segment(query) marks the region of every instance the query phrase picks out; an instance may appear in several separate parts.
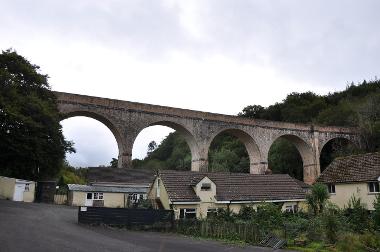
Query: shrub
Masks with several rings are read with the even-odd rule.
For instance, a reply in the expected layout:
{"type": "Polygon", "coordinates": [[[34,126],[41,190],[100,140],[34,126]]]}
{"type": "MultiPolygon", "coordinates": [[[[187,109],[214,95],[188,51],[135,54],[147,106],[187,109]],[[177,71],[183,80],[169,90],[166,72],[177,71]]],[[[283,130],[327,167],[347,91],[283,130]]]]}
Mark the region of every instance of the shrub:
{"type": "Polygon", "coordinates": [[[308,204],[310,208],[313,212],[316,215],[322,212],[324,208],[325,204],[329,197],[327,186],[323,184],[317,183],[311,187],[311,192],[306,195],[306,199],[308,204]]]}
{"type": "Polygon", "coordinates": [[[282,228],[283,226],[283,218],[282,214],[281,207],[276,205],[272,203],[263,203],[258,206],[254,217],[254,221],[264,230],[270,231],[274,229],[282,228]]]}
{"type": "Polygon", "coordinates": [[[338,238],[338,232],[345,230],[344,225],[345,221],[344,216],[341,211],[337,206],[330,203],[326,207],[321,217],[321,219],[324,231],[325,239],[330,243],[335,244],[338,238]]]}
{"type": "Polygon", "coordinates": [[[347,217],[348,223],[352,231],[360,233],[362,233],[367,230],[369,230],[370,224],[369,214],[368,211],[362,203],[360,198],[357,198],[353,195],[350,199],[348,203],[347,207],[345,210],[345,214],[347,217]]]}
{"type": "Polygon", "coordinates": [[[239,213],[236,217],[242,220],[252,220],[254,217],[256,212],[253,206],[248,205],[244,205],[240,210],[239,213]]]}
{"type": "Polygon", "coordinates": [[[366,233],[360,235],[356,234],[348,233],[344,235],[339,239],[339,240],[336,247],[339,251],[351,252],[379,251],[380,245],[380,238],[379,234],[366,233]]]}
{"type": "Polygon", "coordinates": [[[373,204],[374,209],[375,209],[373,213],[373,218],[374,228],[378,231],[380,231],[380,194],[378,194],[373,204]]]}

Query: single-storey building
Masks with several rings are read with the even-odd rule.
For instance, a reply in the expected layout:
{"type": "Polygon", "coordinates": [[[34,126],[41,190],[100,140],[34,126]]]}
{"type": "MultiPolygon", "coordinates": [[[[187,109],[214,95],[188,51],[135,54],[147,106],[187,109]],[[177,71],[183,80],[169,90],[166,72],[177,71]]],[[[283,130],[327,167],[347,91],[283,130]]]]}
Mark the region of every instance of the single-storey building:
{"type": "Polygon", "coordinates": [[[153,170],[123,169],[107,167],[90,167],[87,174],[88,185],[82,185],[72,184],[68,185],[68,204],[76,206],[93,206],[116,207],[132,207],[137,204],[142,200],[147,199],[147,193],[155,176],[153,170]]]}
{"type": "Polygon", "coordinates": [[[122,208],[129,207],[138,202],[139,200],[146,199],[147,192],[147,188],[134,188],[123,186],[124,187],[108,186],[86,185],[68,184],[68,204],[74,206],[96,206],[101,207],[122,208]]]}
{"type": "Polygon", "coordinates": [[[330,201],[342,208],[346,206],[352,196],[359,197],[369,210],[373,210],[373,203],[376,197],[380,192],[379,188],[380,174],[380,152],[370,153],[358,155],[354,155],[335,159],[321,174],[317,180],[317,182],[323,183],[327,185],[330,196],[330,201]]]}
{"type": "Polygon", "coordinates": [[[6,177],[0,176],[0,198],[3,199],[7,199],[15,201],[33,202],[35,198],[35,189],[36,183],[33,181],[24,180],[20,179],[6,177]]]}
{"type": "Polygon", "coordinates": [[[154,201],[157,208],[170,209],[174,210],[176,218],[203,218],[215,213],[220,208],[229,209],[237,214],[243,205],[247,205],[256,208],[260,204],[264,202],[272,202],[282,206],[282,211],[295,211],[305,208],[306,191],[301,187],[297,181],[286,174],[259,175],[240,173],[228,173],[222,172],[218,173],[204,172],[178,171],[164,170],[159,173],[151,187],[148,197],[154,201]]]}

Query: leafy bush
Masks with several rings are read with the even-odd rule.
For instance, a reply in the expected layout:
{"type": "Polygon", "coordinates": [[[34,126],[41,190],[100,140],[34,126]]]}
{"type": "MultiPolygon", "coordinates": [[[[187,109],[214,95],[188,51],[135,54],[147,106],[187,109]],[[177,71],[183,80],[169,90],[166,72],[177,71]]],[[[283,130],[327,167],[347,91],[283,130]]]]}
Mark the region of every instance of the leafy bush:
{"type": "Polygon", "coordinates": [[[374,228],[378,231],[380,231],[380,195],[379,193],[376,197],[376,199],[373,204],[374,209],[375,209],[373,213],[373,218],[374,228]]]}
{"type": "Polygon", "coordinates": [[[316,215],[322,212],[324,208],[325,204],[329,197],[327,186],[323,184],[317,183],[311,187],[311,192],[306,195],[306,199],[309,206],[312,211],[313,211],[314,215],[316,215]]]}
{"type": "Polygon", "coordinates": [[[366,233],[361,235],[350,233],[348,233],[344,235],[338,240],[336,248],[340,251],[351,252],[379,251],[380,245],[380,235],[378,234],[366,233]]]}
{"type": "Polygon", "coordinates": [[[350,199],[348,203],[347,207],[345,210],[345,214],[347,217],[348,223],[351,229],[355,232],[362,233],[370,228],[370,220],[368,211],[361,201],[361,199],[357,198],[353,195],[350,199]]]}

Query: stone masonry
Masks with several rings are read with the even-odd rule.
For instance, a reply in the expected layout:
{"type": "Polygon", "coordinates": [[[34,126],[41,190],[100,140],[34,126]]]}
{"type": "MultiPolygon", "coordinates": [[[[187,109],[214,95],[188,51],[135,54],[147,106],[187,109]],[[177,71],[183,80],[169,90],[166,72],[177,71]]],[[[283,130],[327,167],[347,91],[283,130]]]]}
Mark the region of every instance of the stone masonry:
{"type": "Polygon", "coordinates": [[[118,145],[119,153],[119,160],[118,167],[123,168],[131,168],[131,157],[133,144],[138,134],[144,129],[150,126],[159,125],[171,127],[182,135],[186,140],[190,148],[192,156],[191,171],[208,171],[208,153],[211,142],[220,133],[227,132],[237,137],[244,143],[250,158],[250,174],[264,174],[268,166],[268,152],[273,142],[280,137],[285,138],[293,143],[297,148],[303,160],[304,172],[304,182],[309,183],[314,182],[320,173],[319,157],[322,149],[326,143],[335,138],[345,138],[357,145],[361,142],[358,135],[354,129],[341,127],[327,127],[252,119],[234,116],[203,112],[146,104],[60,92],[55,92],[60,112],[67,118],[77,116],[85,116],[98,120],[107,126],[114,135],[118,145]]]}

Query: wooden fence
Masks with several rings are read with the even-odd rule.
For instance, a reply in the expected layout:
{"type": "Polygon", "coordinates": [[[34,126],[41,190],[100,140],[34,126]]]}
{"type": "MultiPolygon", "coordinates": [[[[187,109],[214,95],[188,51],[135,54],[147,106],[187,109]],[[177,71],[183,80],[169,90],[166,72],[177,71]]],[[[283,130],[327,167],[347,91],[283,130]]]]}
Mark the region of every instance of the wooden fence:
{"type": "Polygon", "coordinates": [[[67,194],[55,194],[54,197],[54,204],[57,204],[62,205],[67,204],[67,194]]]}
{"type": "Polygon", "coordinates": [[[161,222],[165,226],[172,226],[174,219],[174,215],[172,210],[165,210],[143,209],[117,208],[93,207],[79,207],[78,216],[78,222],[82,224],[96,224],[117,225],[130,227],[133,226],[141,227],[147,225],[153,225],[161,222]]]}
{"type": "Polygon", "coordinates": [[[218,221],[206,221],[208,220],[200,221],[195,220],[193,221],[176,221],[173,226],[174,232],[189,235],[207,238],[211,238],[231,240],[238,240],[253,244],[258,244],[262,240],[265,235],[259,228],[259,226],[248,223],[237,223],[218,221]]]}

